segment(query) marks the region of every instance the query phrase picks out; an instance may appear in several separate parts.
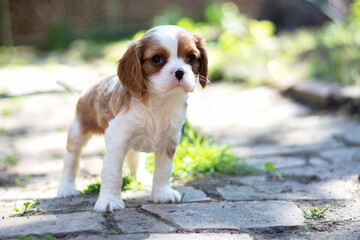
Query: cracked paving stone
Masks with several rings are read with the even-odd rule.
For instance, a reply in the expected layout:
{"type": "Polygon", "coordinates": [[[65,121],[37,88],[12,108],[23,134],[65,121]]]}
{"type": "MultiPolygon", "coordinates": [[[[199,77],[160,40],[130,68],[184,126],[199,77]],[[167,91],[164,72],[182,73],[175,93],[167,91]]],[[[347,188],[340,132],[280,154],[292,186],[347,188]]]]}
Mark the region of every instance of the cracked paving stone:
{"type": "Polygon", "coordinates": [[[81,213],[64,214],[52,215],[46,215],[30,216],[16,217],[4,219],[0,219],[0,239],[5,238],[20,236],[33,235],[41,235],[45,233],[52,234],[57,234],[66,233],[87,231],[94,232],[102,232],[106,229],[102,224],[105,220],[100,213],[86,212],[81,213]]]}
{"type": "Polygon", "coordinates": [[[146,232],[150,233],[161,232],[159,233],[173,232],[177,229],[158,219],[153,216],[142,213],[133,208],[125,208],[125,209],[115,212],[113,215],[117,225],[122,231],[124,233],[142,233],[146,232]]]}
{"type": "Polygon", "coordinates": [[[208,229],[232,229],[255,228],[259,228],[281,226],[299,226],[303,224],[304,219],[301,211],[294,203],[285,201],[248,201],[246,202],[219,202],[199,203],[177,204],[152,204],[144,205],[142,208],[146,210],[159,215],[169,221],[178,225],[185,230],[208,229]]]}
{"type": "Polygon", "coordinates": [[[268,183],[259,181],[258,184],[250,186],[239,186],[229,185],[217,188],[218,192],[227,200],[245,200],[282,199],[286,200],[305,199],[309,200],[324,199],[353,199],[356,193],[359,189],[353,180],[341,180],[330,180],[307,184],[302,184],[291,181],[279,182],[268,182],[268,183]]]}

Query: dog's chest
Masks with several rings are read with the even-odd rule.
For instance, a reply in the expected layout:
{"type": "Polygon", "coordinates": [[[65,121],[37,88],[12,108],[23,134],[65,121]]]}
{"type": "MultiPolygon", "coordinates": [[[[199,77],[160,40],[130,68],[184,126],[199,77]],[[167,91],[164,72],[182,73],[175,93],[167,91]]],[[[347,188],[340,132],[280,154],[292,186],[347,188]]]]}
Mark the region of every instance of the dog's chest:
{"type": "Polygon", "coordinates": [[[166,147],[170,140],[175,139],[179,137],[182,125],[185,119],[185,115],[182,111],[171,114],[164,113],[160,111],[159,112],[155,112],[144,115],[140,122],[137,124],[137,128],[132,138],[131,143],[132,147],[135,151],[150,152],[154,152],[163,147],[167,148],[166,147]]]}

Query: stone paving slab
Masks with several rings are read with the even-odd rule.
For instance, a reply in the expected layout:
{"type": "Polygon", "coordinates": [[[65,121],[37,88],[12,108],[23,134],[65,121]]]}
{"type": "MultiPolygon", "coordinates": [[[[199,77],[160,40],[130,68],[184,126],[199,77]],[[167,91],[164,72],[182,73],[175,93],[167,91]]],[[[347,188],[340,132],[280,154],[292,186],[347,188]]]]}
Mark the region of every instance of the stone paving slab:
{"type": "Polygon", "coordinates": [[[321,165],[305,165],[300,167],[294,168],[289,167],[285,168],[278,168],[277,171],[285,173],[285,178],[293,178],[297,177],[302,178],[312,178],[314,177],[319,180],[343,179],[357,179],[360,172],[360,164],[355,162],[350,162],[344,163],[338,162],[334,164],[328,164],[327,166],[321,165]]]}
{"type": "Polygon", "coordinates": [[[228,185],[224,187],[217,188],[218,192],[227,200],[258,200],[269,199],[273,200],[278,199],[290,200],[303,199],[311,200],[322,199],[352,199],[359,189],[358,184],[355,184],[354,180],[341,180],[331,180],[318,182],[307,184],[301,184],[293,181],[277,182],[262,182],[257,185],[245,186],[228,185]]]}
{"type": "Polygon", "coordinates": [[[230,229],[257,228],[280,226],[299,226],[303,224],[304,219],[301,211],[294,203],[285,201],[253,201],[249,202],[221,202],[199,203],[177,204],[152,204],[144,205],[142,208],[146,210],[159,215],[169,221],[178,225],[185,230],[208,229],[219,229],[223,228],[230,229]]]}
{"type": "Polygon", "coordinates": [[[83,196],[81,197],[62,198],[46,199],[40,199],[39,202],[38,207],[39,207],[45,211],[50,212],[58,212],[67,213],[85,211],[92,211],[94,207],[96,200],[97,200],[97,196],[83,196]]]}
{"type": "Polygon", "coordinates": [[[246,159],[246,162],[254,166],[263,170],[266,170],[264,166],[265,163],[270,162],[274,164],[275,168],[287,167],[291,167],[295,168],[303,165],[306,164],[306,160],[304,158],[300,157],[265,157],[261,158],[250,158],[246,159]]]}
{"type": "Polygon", "coordinates": [[[145,213],[140,212],[133,208],[126,208],[119,211],[114,212],[113,216],[119,229],[121,229],[122,233],[166,233],[173,232],[177,229],[154,217],[154,216],[143,214],[145,213]]]}
{"type": "Polygon", "coordinates": [[[212,200],[208,197],[206,195],[203,191],[193,188],[195,187],[189,186],[183,186],[181,187],[177,187],[173,188],[176,189],[182,196],[184,193],[184,197],[182,201],[183,202],[196,202],[204,201],[208,201],[212,200]]]}
{"type": "Polygon", "coordinates": [[[241,157],[248,158],[258,158],[272,156],[281,156],[298,155],[302,155],[328,149],[329,147],[333,148],[344,147],[344,143],[335,141],[331,143],[321,143],[309,145],[289,146],[284,146],[273,144],[275,145],[264,145],[248,146],[234,147],[229,151],[236,154],[241,157]]]}
{"type": "Polygon", "coordinates": [[[340,163],[351,162],[355,162],[360,163],[360,146],[354,146],[356,147],[352,147],[329,149],[323,150],[319,152],[319,156],[324,158],[334,163],[338,162],[340,163]]]}
{"type": "MultiPolygon", "coordinates": [[[[105,239],[112,240],[168,240],[252,240],[253,238],[248,234],[226,233],[189,233],[187,234],[135,234],[113,235],[108,235],[105,239]]],[[[73,239],[75,240],[98,240],[100,236],[96,236],[79,236],[73,239]]]]}
{"type": "Polygon", "coordinates": [[[31,216],[17,217],[4,219],[0,219],[0,239],[18,236],[35,235],[41,235],[44,233],[55,234],[86,231],[93,232],[103,232],[106,228],[101,224],[105,219],[103,218],[101,213],[89,212],[85,212],[83,213],[62,214],[54,215],[45,215],[31,216]]]}

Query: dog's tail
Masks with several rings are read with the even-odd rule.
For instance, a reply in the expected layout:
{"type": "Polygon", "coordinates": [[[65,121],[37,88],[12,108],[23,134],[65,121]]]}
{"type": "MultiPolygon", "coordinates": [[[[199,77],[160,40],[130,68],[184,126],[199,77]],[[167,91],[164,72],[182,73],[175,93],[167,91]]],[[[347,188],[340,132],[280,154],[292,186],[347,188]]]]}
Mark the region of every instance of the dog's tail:
{"type": "Polygon", "coordinates": [[[83,93],[85,89],[82,89],[81,87],[73,85],[66,81],[62,80],[57,80],[56,82],[60,85],[64,87],[64,88],[76,93],[81,94],[83,93]]]}

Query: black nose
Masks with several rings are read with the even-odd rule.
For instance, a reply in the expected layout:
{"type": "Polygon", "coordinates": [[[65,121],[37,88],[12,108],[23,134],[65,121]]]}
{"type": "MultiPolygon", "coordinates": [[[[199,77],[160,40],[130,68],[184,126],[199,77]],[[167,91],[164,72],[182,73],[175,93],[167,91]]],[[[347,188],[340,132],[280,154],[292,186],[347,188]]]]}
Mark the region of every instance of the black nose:
{"type": "Polygon", "coordinates": [[[180,68],[175,71],[175,76],[178,80],[179,82],[181,80],[184,74],[184,70],[181,68],[180,68]]]}

